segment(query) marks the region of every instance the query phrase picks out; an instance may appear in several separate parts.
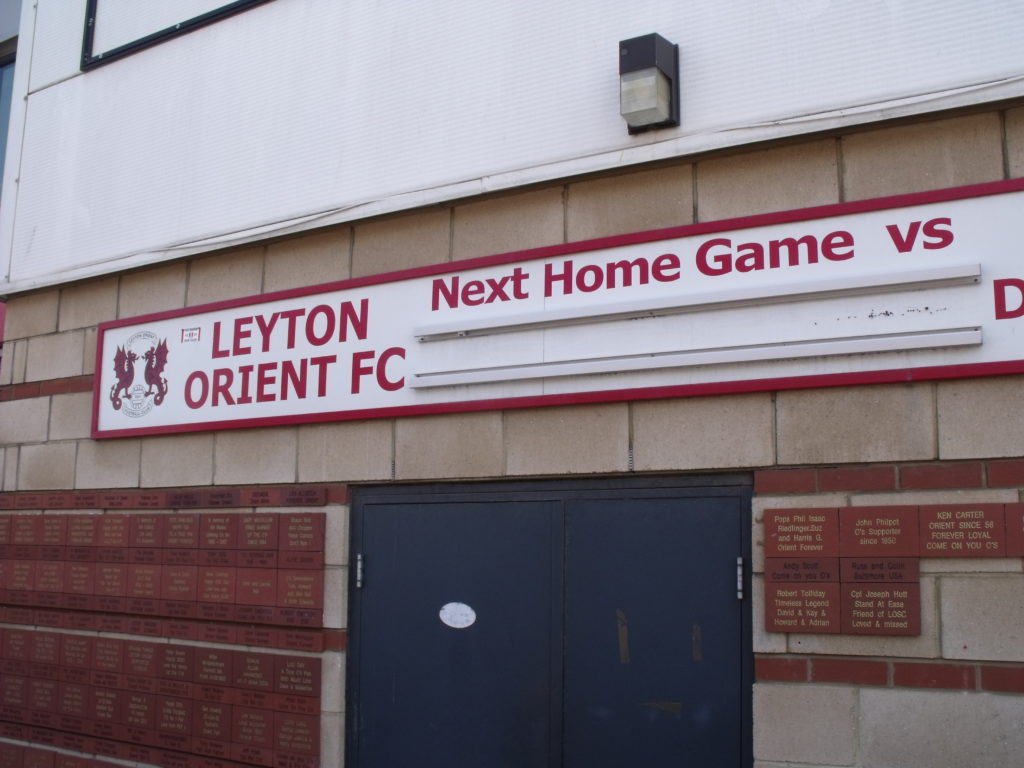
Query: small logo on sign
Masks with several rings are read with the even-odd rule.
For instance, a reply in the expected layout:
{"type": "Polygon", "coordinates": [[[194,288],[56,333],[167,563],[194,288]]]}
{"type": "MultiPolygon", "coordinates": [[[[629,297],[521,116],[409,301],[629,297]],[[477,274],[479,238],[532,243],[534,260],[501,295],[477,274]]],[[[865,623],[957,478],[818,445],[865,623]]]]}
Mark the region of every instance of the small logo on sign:
{"type": "Polygon", "coordinates": [[[199,342],[201,337],[201,327],[194,327],[192,328],[183,328],[181,331],[181,343],[199,342]]]}
{"type": "Polygon", "coordinates": [[[133,418],[140,418],[162,403],[168,390],[167,379],[162,375],[169,355],[166,339],[161,341],[156,334],[148,331],[139,331],[131,336],[123,346],[118,346],[113,359],[116,380],[111,389],[109,396],[113,409],[133,418]],[[141,360],[143,370],[143,383],[136,381],[138,373],[136,364],[141,360]]]}

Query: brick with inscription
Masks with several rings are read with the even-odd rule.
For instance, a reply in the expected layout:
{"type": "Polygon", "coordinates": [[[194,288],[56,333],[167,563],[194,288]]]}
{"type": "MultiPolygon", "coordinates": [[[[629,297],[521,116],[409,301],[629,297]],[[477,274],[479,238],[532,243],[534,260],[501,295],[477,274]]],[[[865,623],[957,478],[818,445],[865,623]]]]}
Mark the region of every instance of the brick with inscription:
{"type": "Polygon", "coordinates": [[[30,592],[34,590],[37,561],[31,560],[12,560],[7,562],[4,571],[7,592],[21,591],[30,592]]]}
{"type": "Polygon", "coordinates": [[[129,515],[121,514],[105,514],[100,517],[97,533],[97,541],[96,546],[106,548],[128,548],[131,544],[131,535],[130,531],[131,519],[129,515]]]}
{"type": "Polygon", "coordinates": [[[115,491],[104,491],[99,494],[100,505],[106,509],[120,509],[132,507],[137,507],[138,495],[136,492],[115,491]]]}
{"type": "Polygon", "coordinates": [[[42,517],[37,515],[30,515],[18,514],[11,517],[11,544],[17,546],[34,546],[40,544],[39,529],[42,517]]]}
{"type": "MultiPolygon", "coordinates": [[[[196,625],[197,636],[196,639],[202,642],[228,644],[234,644],[237,640],[237,628],[231,625],[205,622],[201,622],[196,625]]],[[[219,606],[228,611],[233,611],[233,606],[219,606]]],[[[211,604],[211,607],[218,607],[218,606],[211,604]]]]}
{"type": "Polygon", "coordinates": [[[842,630],[844,634],[913,636],[920,635],[920,585],[915,583],[843,585],[842,604],[842,630]]]}
{"type": "Polygon", "coordinates": [[[919,581],[919,558],[913,557],[895,557],[891,558],[840,558],[840,574],[842,582],[857,583],[914,582],[919,581]]]}
{"type": "Polygon", "coordinates": [[[130,517],[130,536],[129,543],[132,548],[161,548],[163,544],[163,528],[165,515],[142,514],[135,514],[130,517]]]}
{"type": "Polygon", "coordinates": [[[218,603],[233,604],[235,600],[237,573],[235,568],[227,567],[206,567],[200,566],[197,570],[197,590],[196,599],[201,603],[218,603]]]}
{"type": "Polygon", "coordinates": [[[958,505],[933,505],[920,507],[920,554],[926,557],[1001,557],[1006,555],[1006,526],[1004,504],[984,504],[958,505]]]}
{"type": "Polygon", "coordinates": [[[38,544],[42,546],[61,547],[65,546],[67,542],[67,516],[62,514],[53,515],[47,514],[42,516],[39,523],[38,540],[38,544]]]}
{"type": "Polygon", "coordinates": [[[183,619],[165,619],[162,623],[162,634],[166,637],[175,639],[190,640],[198,640],[197,626],[196,622],[183,619]]]}
{"type": "Polygon", "coordinates": [[[98,515],[76,515],[67,516],[67,545],[73,547],[91,548],[97,545],[98,515]]]}
{"type": "Polygon", "coordinates": [[[275,672],[274,665],[274,656],[270,654],[246,651],[234,651],[232,670],[233,683],[235,687],[259,690],[270,693],[274,691],[275,672]]]}
{"type": "Polygon", "coordinates": [[[6,628],[3,635],[3,658],[9,660],[22,661],[28,663],[30,659],[32,631],[15,628],[6,628]]]}
{"type": "Polygon", "coordinates": [[[891,507],[848,507],[839,509],[840,527],[840,553],[842,557],[915,556],[919,555],[918,508],[911,506],[895,506],[891,507]]]}
{"type": "Polygon", "coordinates": [[[35,631],[31,634],[29,657],[32,663],[58,665],[60,660],[60,633],[35,631]]]}
{"type": "MultiPolygon", "coordinates": [[[[11,534],[11,516],[6,514],[0,516],[0,545],[8,545],[12,543],[11,534]]],[[[0,498],[6,495],[4,494],[0,494],[0,498]]]]}
{"type": "Polygon", "coordinates": [[[319,734],[319,717],[287,713],[275,713],[274,746],[276,751],[312,756],[318,754],[320,741],[319,734]]]}
{"type": "Polygon", "coordinates": [[[278,630],[271,627],[255,625],[256,626],[249,626],[239,627],[238,632],[238,641],[244,645],[262,647],[278,647],[278,630]]]}
{"type": "Polygon", "coordinates": [[[195,548],[165,548],[161,550],[161,562],[166,565],[197,565],[199,561],[199,550],[195,548]]]}
{"type": "Polygon", "coordinates": [[[275,646],[283,649],[313,652],[322,652],[324,648],[324,640],[322,632],[297,629],[280,629],[276,630],[277,638],[275,646]]]}
{"type": "Polygon", "coordinates": [[[156,708],[157,704],[156,697],[147,693],[125,691],[121,702],[123,722],[127,727],[150,731],[155,727],[156,708]]]}
{"type": "Polygon", "coordinates": [[[266,513],[264,514],[244,514],[239,517],[238,528],[238,549],[243,550],[274,550],[278,549],[279,529],[279,515],[275,513],[266,513]]]}
{"type": "Polygon", "coordinates": [[[277,606],[283,608],[314,609],[322,609],[324,594],[324,580],[322,571],[297,570],[278,570],[277,606]]]}
{"type": "Polygon", "coordinates": [[[200,519],[199,549],[212,549],[233,550],[237,548],[237,525],[239,516],[235,514],[201,514],[200,519]]]}
{"type": "Polygon", "coordinates": [[[195,666],[194,655],[198,650],[190,646],[175,644],[166,644],[160,646],[157,658],[157,675],[162,678],[190,682],[193,678],[195,666]]]}
{"type": "Polygon", "coordinates": [[[171,697],[157,697],[156,704],[155,722],[158,730],[187,735],[191,735],[192,701],[171,697]]]}
{"type": "Polygon", "coordinates": [[[324,545],[326,516],[322,513],[309,513],[307,514],[284,514],[280,516],[279,529],[278,548],[283,552],[294,552],[299,551],[314,552],[323,551],[324,545]]]}
{"type": "Polygon", "coordinates": [[[163,542],[165,548],[181,548],[194,549],[199,547],[199,516],[195,514],[175,514],[167,516],[165,522],[163,542]]]}
{"type": "Polygon", "coordinates": [[[58,686],[58,712],[64,715],[69,715],[83,718],[91,715],[90,703],[91,704],[89,693],[92,686],[75,683],[61,682],[58,686]]]}
{"type": "Polygon", "coordinates": [[[124,646],[124,670],[125,674],[154,677],[158,674],[159,662],[159,655],[162,650],[162,644],[151,642],[131,640],[126,640],[124,646]]]}
{"type": "Polygon", "coordinates": [[[765,580],[772,582],[839,582],[839,558],[765,558],[765,580]]]}
{"type": "Polygon", "coordinates": [[[764,514],[765,542],[765,556],[770,557],[806,558],[827,557],[836,557],[839,553],[839,533],[838,514],[835,509],[767,509],[764,514]]]}
{"type": "MultiPolygon", "coordinates": [[[[57,708],[57,698],[59,681],[47,679],[29,678],[29,700],[28,705],[30,709],[54,713],[57,708]]],[[[35,720],[34,724],[46,726],[46,722],[35,720]]]]}
{"type": "Polygon", "coordinates": [[[98,596],[125,596],[127,589],[127,566],[123,564],[109,563],[96,563],[94,569],[94,575],[95,591],[98,596]]]}
{"type": "Polygon", "coordinates": [[[138,564],[160,564],[162,561],[163,549],[152,547],[132,547],[128,549],[128,562],[138,564]]]}
{"type": "Polygon", "coordinates": [[[278,571],[271,569],[251,569],[239,568],[236,572],[235,603],[242,605],[266,606],[271,607],[275,605],[278,597],[278,571]]]}
{"type": "Polygon", "coordinates": [[[60,636],[60,649],[59,662],[62,678],[69,681],[84,682],[88,679],[87,671],[93,667],[93,650],[94,638],[83,635],[65,633],[60,636]]]}
{"type": "Polygon", "coordinates": [[[187,601],[191,602],[197,600],[197,588],[198,570],[196,566],[182,565],[164,565],[160,585],[160,597],[165,600],[178,601],[187,601]]]}
{"type": "Polygon", "coordinates": [[[766,583],[765,591],[766,628],[768,632],[835,634],[840,632],[840,587],[839,583],[805,584],[766,583]]]}
{"type": "MultiPolygon", "coordinates": [[[[230,704],[202,701],[204,702],[195,702],[193,714],[194,722],[193,735],[207,740],[225,743],[231,740],[233,721],[232,717],[233,709],[230,704]]],[[[227,756],[227,750],[223,751],[219,756],[227,756]]]]}
{"type": "Polygon", "coordinates": [[[124,693],[120,690],[90,686],[88,693],[89,699],[89,709],[93,720],[99,722],[112,725],[120,722],[122,718],[124,693]]]}
{"type": "Polygon", "coordinates": [[[66,563],[58,561],[38,561],[35,568],[35,580],[33,588],[35,592],[63,593],[65,589],[65,581],[66,563]]]}
{"type": "Polygon", "coordinates": [[[93,669],[111,672],[122,672],[124,668],[124,650],[125,641],[118,638],[98,637],[93,640],[93,669]]]}
{"type": "Polygon", "coordinates": [[[194,659],[194,673],[193,678],[196,682],[210,685],[229,686],[234,686],[234,674],[233,670],[234,652],[222,649],[196,648],[194,659]]]}
{"type": "Polygon", "coordinates": [[[290,694],[316,697],[320,695],[321,685],[321,660],[317,658],[279,655],[273,657],[275,661],[275,692],[283,694],[290,694]]]}
{"type": "Polygon", "coordinates": [[[263,710],[241,707],[234,707],[232,714],[232,743],[265,747],[272,747],[274,726],[273,719],[273,712],[263,710]]]}

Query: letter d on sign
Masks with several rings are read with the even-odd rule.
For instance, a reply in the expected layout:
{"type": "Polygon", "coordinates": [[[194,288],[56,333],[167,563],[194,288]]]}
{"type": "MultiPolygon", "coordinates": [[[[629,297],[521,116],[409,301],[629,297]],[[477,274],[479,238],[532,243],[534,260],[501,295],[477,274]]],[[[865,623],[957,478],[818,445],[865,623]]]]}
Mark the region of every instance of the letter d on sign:
{"type": "Polygon", "coordinates": [[[1011,319],[1024,316],[1024,280],[1013,278],[993,280],[995,311],[995,319],[1011,319]],[[1015,308],[1007,309],[1007,289],[1015,291],[1014,297],[1015,301],[1015,308]]]}

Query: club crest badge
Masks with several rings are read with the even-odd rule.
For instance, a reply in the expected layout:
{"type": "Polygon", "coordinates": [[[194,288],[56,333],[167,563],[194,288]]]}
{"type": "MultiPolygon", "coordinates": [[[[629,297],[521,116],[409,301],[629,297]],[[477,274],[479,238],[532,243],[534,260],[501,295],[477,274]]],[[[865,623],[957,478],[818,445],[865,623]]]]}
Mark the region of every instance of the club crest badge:
{"type": "Polygon", "coordinates": [[[148,331],[139,331],[132,335],[123,346],[118,346],[113,358],[115,381],[111,388],[109,398],[113,408],[132,418],[138,418],[144,416],[163,402],[168,390],[167,380],[163,375],[168,356],[167,341],[148,331]]]}

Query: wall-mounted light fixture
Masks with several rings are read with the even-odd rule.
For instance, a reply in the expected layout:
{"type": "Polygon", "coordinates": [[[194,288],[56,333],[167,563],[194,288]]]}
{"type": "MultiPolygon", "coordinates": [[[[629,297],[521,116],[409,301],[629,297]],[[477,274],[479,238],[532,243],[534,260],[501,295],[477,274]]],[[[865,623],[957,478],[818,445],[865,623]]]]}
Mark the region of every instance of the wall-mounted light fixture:
{"type": "Polygon", "coordinates": [[[679,125],[678,46],[657,34],[650,34],[619,42],[620,62],[620,113],[627,122],[629,133],[634,134],[655,128],[679,125]]]}

